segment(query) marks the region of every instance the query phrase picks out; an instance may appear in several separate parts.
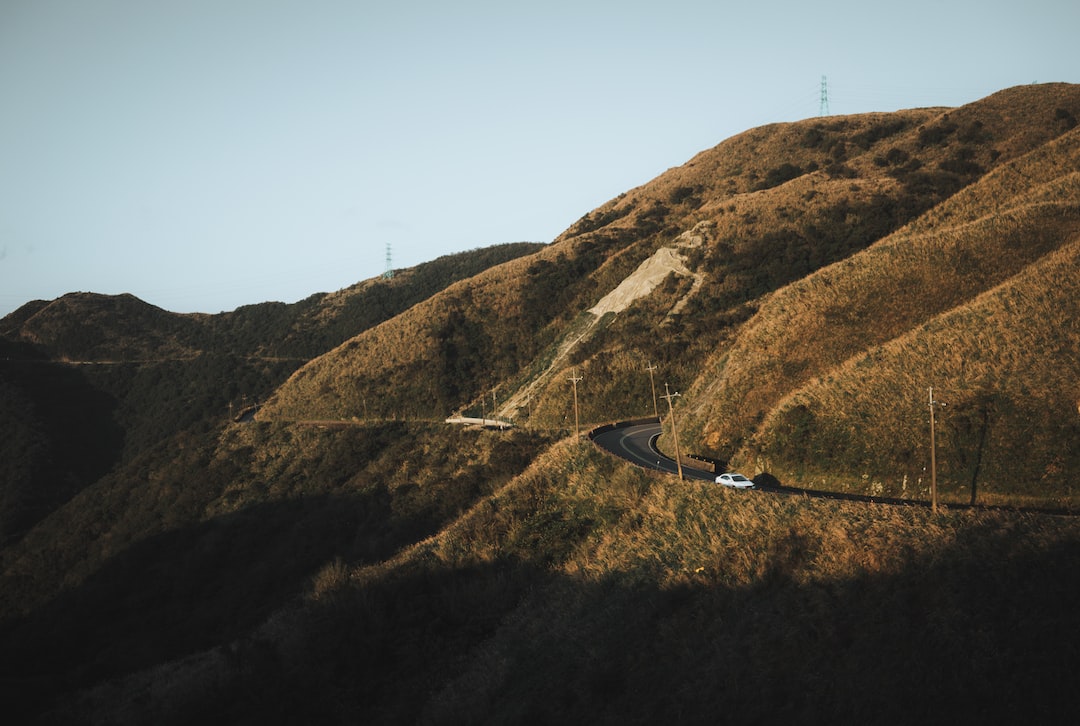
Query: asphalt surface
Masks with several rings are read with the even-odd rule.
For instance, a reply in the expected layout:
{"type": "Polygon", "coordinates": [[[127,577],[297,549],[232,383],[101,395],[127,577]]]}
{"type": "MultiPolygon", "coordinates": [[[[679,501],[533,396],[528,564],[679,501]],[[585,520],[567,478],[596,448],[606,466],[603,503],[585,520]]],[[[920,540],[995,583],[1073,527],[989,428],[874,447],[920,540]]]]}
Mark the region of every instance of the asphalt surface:
{"type": "MultiPolygon", "coordinates": [[[[611,429],[593,436],[594,443],[609,452],[643,467],[668,473],[677,473],[677,463],[656,449],[655,443],[661,432],[661,424],[650,422],[611,429]]],[[[683,465],[684,478],[713,481],[716,477],[713,473],[688,467],[683,465]]]]}

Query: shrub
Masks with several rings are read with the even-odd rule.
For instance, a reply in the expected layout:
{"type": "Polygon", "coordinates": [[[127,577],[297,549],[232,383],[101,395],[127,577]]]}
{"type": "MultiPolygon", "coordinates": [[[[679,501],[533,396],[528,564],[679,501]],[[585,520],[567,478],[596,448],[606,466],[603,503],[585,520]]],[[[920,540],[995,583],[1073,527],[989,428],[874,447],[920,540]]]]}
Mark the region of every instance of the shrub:
{"type": "Polygon", "coordinates": [[[769,170],[766,174],[764,180],[757,185],[756,190],[762,190],[776,187],[800,176],[804,173],[802,168],[796,165],[789,163],[784,163],[779,166],[769,170]]]}

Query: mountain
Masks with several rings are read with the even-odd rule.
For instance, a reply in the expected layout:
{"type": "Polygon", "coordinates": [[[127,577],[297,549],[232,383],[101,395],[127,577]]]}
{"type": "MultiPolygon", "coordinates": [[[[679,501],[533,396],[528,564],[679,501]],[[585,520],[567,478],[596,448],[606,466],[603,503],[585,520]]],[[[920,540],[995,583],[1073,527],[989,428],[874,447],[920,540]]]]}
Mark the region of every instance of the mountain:
{"type": "Polygon", "coordinates": [[[684,390],[685,425],[699,453],[791,482],[845,490],[867,486],[903,497],[928,490],[923,400],[932,385],[954,406],[942,419],[943,476],[952,497],[967,501],[975,490],[1004,503],[1026,501],[1072,505],[1070,484],[1080,472],[1076,440],[1077,346],[1073,265],[1067,252],[1077,236],[1077,90],[1070,85],[1013,88],[959,109],[926,109],[772,125],[738,135],[585,216],[545,250],[462,282],[302,366],[271,398],[259,416],[265,420],[343,419],[410,414],[438,418],[465,409],[478,416],[485,396],[504,418],[543,427],[566,427],[567,378],[579,369],[582,415],[598,423],[652,412],[646,362],[657,363],[662,379],[684,390]],[[596,306],[640,265],[666,251],[682,260],[674,275],[617,309],[596,306]],[[905,340],[928,334],[923,350],[900,352],[905,340]],[[1027,460],[1023,476],[1014,471],[1018,457],[1027,460]]]}
{"type": "Polygon", "coordinates": [[[1080,331],[1077,326],[1077,255],[1080,250],[1080,136],[1075,129],[993,169],[928,212],[862,252],[793,283],[764,302],[722,358],[714,355],[687,398],[698,403],[687,422],[709,450],[747,468],[758,465],[806,480],[869,477],[885,492],[902,495],[919,481],[927,458],[925,421],[929,386],[951,406],[942,416],[942,450],[952,452],[943,468],[959,497],[981,493],[1006,503],[1043,497],[1067,499],[1080,468],[1076,409],[1080,331]]]}
{"type": "Polygon", "coordinates": [[[0,462],[5,484],[0,494],[0,543],[20,536],[28,527],[108,471],[117,461],[129,459],[183,432],[204,427],[228,413],[236,414],[262,400],[298,366],[360,332],[394,316],[459,279],[543,247],[534,243],[515,243],[458,253],[328,294],[316,294],[296,304],[263,303],[216,315],[170,313],[129,295],[111,296],[76,292],[52,301],[31,301],[0,321],[0,413],[4,434],[0,462]]]}
{"type": "Polygon", "coordinates": [[[370,279],[333,293],[317,293],[295,304],[267,302],[215,315],[170,313],[129,295],[109,296],[90,293],[71,293],[53,301],[33,301],[0,320],[0,334],[7,341],[33,344],[53,358],[71,358],[92,361],[177,358],[211,352],[311,359],[351,337],[402,312],[457,280],[468,278],[492,266],[534,252],[545,245],[525,242],[499,245],[453,254],[386,276],[370,279]]]}
{"type": "Polygon", "coordinates": [[[268,303],[217,315],[175,315],[132,298],[78,294],[28,304],[0,322],[0,425],[4,539],[0,546],[0,693],[10,715],[46,723],[551,722],[914,720],[953,718],[1066,720],[1076,713],[1070,674],[1080,665],[1076,608],[1080,537],[1073,486],[1080,472],[1080,310],[1080,85],[1013,87],[966,106],[811,119],[747,130],[581,217],[552,243],[477,250],[291,305],[268,303]],[[574,378],[582,426],[654,415],[652,383],[678,394],[659,446],[671,451],[675,422],[682,446],[775,486],[741,493],[637,469],[573,436],[574,378]],[[937,473],[943,511],[926,508],[930,387],[937,402],[937,473]],[[782,494],[793,486],[908,501],[910,507],[782,494]],[[500,430],[446,424],[456,413],[494,415],[514,426],[500,430]]]}

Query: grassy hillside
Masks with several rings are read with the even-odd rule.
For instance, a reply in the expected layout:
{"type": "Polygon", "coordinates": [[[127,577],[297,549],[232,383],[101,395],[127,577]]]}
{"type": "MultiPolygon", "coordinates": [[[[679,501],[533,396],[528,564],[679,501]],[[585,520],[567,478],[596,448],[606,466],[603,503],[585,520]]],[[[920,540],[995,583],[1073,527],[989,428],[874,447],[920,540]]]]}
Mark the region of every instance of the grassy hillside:
{"type": "Polygon", "coordinates": [[[1076,508],[1080,503],[1076,486],[1080,463],[1080,419],[1076,408],[1080,395],[1080,339],[1075,322],[1080,314],[1080,239],[1079,235],[1065,248],[1039,261],[1007,283],[881,347],[859,355],[795,391],[770,412],[759,434],[742,455],[745,464],[760,456],[764,468],[783,480],[789,471],[799,481],[850,490],[870,486],[876,493],[927,499],[929,483],[929,439],[926,383],[935,383],[935,399],[948,402],[948,408],[937,412],[938,474],[943,501],[1076,508]],[[836,472],[861,472],[864,480],[838,476],[836,472]],[[889,377],[872,370],[880,365],[890,370],[889,377]]]}
{"type": "Polygon", "coordinates": [[[291,305],[262,304],[212,316],[176,316],[131,298],[80,294],[28,304],[0,324],[0,701],[14,721],[62,724],[227,723],[741,722],[1074,720],[1080,520],[1035,510],[1075,508],[1080,459],[1080,274],[1080,86],[1053,84],[1009,89],[965,107],[815,119],[748,130],[582,217],[550,245],[515,245],[457,256],[291,305]],[[574,438],[571,374],[576,373],[582,425],[652,414],[651,361],[658,390],[675,389],[682,447],[789,485],[926,500],[929,385],[948,406],[937,411],[937,452],[943,511],[759,491],[738,492],[641,471],[574,438]],[[494,410],[517,425],[503,432],[446,426],[444,415],[494,410]],[[234,423],[228,412],[272,394],[254,422],[234,423]],[[672,270],[641,286],[640,270],[672,270]]]}
{"type": "Polygon", "coordinates": [[[466,279],[507,261],[532,254],[546,246],[539,243],[518,242],[491,246],[443,256],[408,269],[396,270],[392,278],[380,277],[364,281],[334,293],[315,295],[294,305],[266,304],[245,307],[214,317],[212,326],[217,341],[243,341],[246,349],[263,356],[310,359],[331,349],[359,333],[395,316],[460,280],[466,279]],[[276,318],[267,314],[271,308],[276,309],[276,318]]]}
{"type": "Polygon", "coordinates": [[[397,314],[453,283],[501,262],[541,249],[543,245],[520,242],[451,255],[397,273],[392,279],[376,278],[332,294],[319,294],[297,304],[261,303],[218,315],[183,315],[162,310],[130,295],[108,296],[76,292],[52,301],[31,302],[0,321],[0,481],[0,544],[10,542],[122,461],[130,460],[183,432],[203,433],[266,397],[300,365],[359,332],[397,314]]]}
{"type": "Polygon", "coordinates": [[[1002,513],[932,515],[926,509],[886,507],[731,491],[663,479],[621,465],[588,445],[564,441],[433,536],[376,565],[329,562],[311,581],[306,600],[274,617],[246,638],[82,694],[60,705],[60,716],[78,714],[92,723],[271,722],[515,722],[523,720],[645,724],[674,716],[688,722],[792,720],[805,723],[833,719],[907,723],[920,719],[1017,718],[1061,719],[1074,709],[1069,673],[1080,664],[1074,626],[1075,568],[1080,565],[1080,530],[1073,520],[1002,513]]]}
{"type": "Polygon", "coordinates": [[[865,252],[789,286],[764,303],[729,351],[715,357],[695,388],[688,427],[707,450],[747,468],[777,467],[776,476],[794,476],[803,481],[819,474],[854,485],[865,474],[897,494],[925,490],[926,430],[919,405],[931,384],[959,406],[942,420],[946,437],[942,469],[961,499],[977,478],[1001,487],[1074,505],[1070,488],[1079,473],[1072,448],[1077,420],[1072,410],[1080,339],[1075,323],[1076,260],[1070,250],[1080,238],[1080,132],[1078,128],[993,172],[865,252]],[[991,428],[975,421],[989,412],[994,407],[996,438],[1002,443],[1030,430],[1031,420],[1046,422],[1048,431],[1036,441],[1023,435],[1026,457],[1011,446],[985,448],[991,428]],[[834,385],[849,389],[829,396],[827,407],[813,411],[794,400],[803,386],[826,390],[834,385]],[[895,353],[882,346],[919,330],[928,340],[921,349],[895,353]],[[996,452],[994,461],[982,461],[981,450],[996,452]],[[768,418],[768,432],[757,429],[768,418]]]}
{"type": "Polygon", "coordinates": [[[323,353],[351,337],[402,312],[460,279],[465,279],[502,262],[535,252],[545,246],[537,243],[510,243],[448,255],[398,272],[391,278],[374,278],[333,293],[317,293],[295,304],[269,302],[250,305],[215,315],[170,313],[129,295],[110,296],[87,293],[72,293],[52,301],[33,301],[0,320],[0,335],[9,340],[33,344],[51,358],[81,361],[147,361],[193,357],[203,352],[307,360],[323,353]]]}
{"type": "MultiPolygon", "coordinates": [[[[901,384],[915,375],[911,362],[886,369],[872,353],[879,347],[972,302],[1070,241],[1078,228],[1076,176],[1080,92],[1074,85],[1054,84],[1010,89],[959,109],[928,109],[810,120],[753,129],[720,144],[583,217],[546,250],[461,283],[308,363],[277,391],[261,415],[268,420],[441,417],[460,410],[476,415],[495,406],[501,416],[535,427],[567,430],[574,419],[569,378],[577,371],[580,416],[586,422],[604,422],[653,412],[647,363],[656,364],[657,381],[683,393],[687,448],[757,471],[776,466],[775,475],[806,483],[823,471],[828,485],[919,492],[927,453],[908,422],[904,438],[859,438],[874,429],[857,426],[854,440],[819,441],[810,451],[830,450],[819,462],[777,450],[786,444],[760,429],[799,388],[859,357],[892,393],[884,410],[909,412],[920,388],[988,387],[1015,374],[1008,361],[1024,353],[1005,349],[1023,337],[1001,337],[1002,368],[976,382],[952,382],[931,367],[917,374],[938,379],[912,389],[901,384]],[[586,312],[660,247],[676,247],[692,275],[673,275],[645,298],[600,320],[586,312]]],[[[1069,505],[1071,420],[1065,420],[1039,447],[1065,451],[1063,458],[1046,454],[1026,463],[1042,473],[1029,497],[1069,505]]],[[[956,445],[943,461],[942,473],[965,502],[973,480],[1016,476],[1017,465],[974,466],[970,444],[956,445]]],[[[1077,337],[1069,325],[1061,325],[1055,342],[1031,330],[1025,341],[1036,349],[1071,349],[1077,337]]],[[[1007,386],[991,394],[1008,402],[998,407],[1012,429],[1030,408],[1012,400],[1019,391],[1007,386]]],[[[959,330],[939,343],[961,356],[959,340],[976,338],[959,330]]],[[[972,426],[968,418],[944,420],[945,436],[974,438],[948,429],[972,426]]],[[[1055,381],[1068,379],[1074,369],[1068,361],[1055,381]]],[[[1038,284],[1060,285],[1047,277],[1033,277],[1038,284]]]]}
{"type": "Polygon", "coordinates": [[[160,445],[87,488],[16,543],[0,551],[0,642],[4,642],[0,686],[28,679],[46,695],[146,667],[236,638],[301,592],[320,566],[335,558],[354,563],[381,561],[406,545],[429,536],[520,471],[548,444],[544,437],[520,432],[498,436],[481,432],[389,423],[368,427],[319,428],[237,423],[199,436],[185,435],[160,445]]]}

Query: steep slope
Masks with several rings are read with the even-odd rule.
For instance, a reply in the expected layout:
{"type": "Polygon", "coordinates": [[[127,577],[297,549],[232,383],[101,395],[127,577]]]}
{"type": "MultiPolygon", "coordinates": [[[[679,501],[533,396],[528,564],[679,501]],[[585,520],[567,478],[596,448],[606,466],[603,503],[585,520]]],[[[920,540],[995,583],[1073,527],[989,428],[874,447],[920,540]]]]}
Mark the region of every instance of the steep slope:
{"type": "Polygon", "coordinates": [[[582,279],[590,263],[582,262],[583,270],[564,270],[569,264],[565,254],[548,248],[528,258],[509,262],[453,286],[395,318],[360,335],[299,370],[265,405],[259,415],[262,420],[300,420],[411,417],[415,416],[441,418],[495,381],[508,377],[537,356],[545,339],[543,329],[559,308],[551,305],[547,295],[558,296],[558,286],[582,279]]]}
{"type": "MultiPolygon", "coordinates": [[[[463,283],[309,363],[280,388],[262,414],[267,419],[342,419],[387,416],[441,417],[461,409],[479,416],[482,400],[494,401],[501,415],[537,426],[565,428],[570,405],[567,381],[574,367],[585,377],[579,391],[583,420],[604,421],[652,412],[646,362],[658,363],[662,379],[681,389],[695,381],[714,352],[727,350],[738,331],[770,293],[875,244],[991,172],[1063,135],[1080,115],[1080,88],[1063,84],[1010,89],[959,109],[926,109],[770,125],[735,136],[652,181],[622,195],[576,222],[544,252],[463,283]],[[672,275],[628,307],[598,317],[588,312],[660,249],[675,248],[688,275],[672,275]],[[692,233],[702,240],[695,250],[678,243],[679,236],[692,233]]],[[[731,445],[713,437],[705,445],[733,454],[731,445]]],[[[1007,192],[1004,173],[996,183],[1007,192]]]]}
{"type": "Polygon", "coordinates": [[[831,472],[862,472],[874,493],[925,499],[929,498],[927,409],[929,384],[934,385],[934,398],[949,405],[937,413],[937,452],[939,491],[944,502],[1076,507],[1075,484],[1080,471],[1080,415],[1080,325],[1080,233],[1074,233],[1070,242],[974,300],[931,319],[909,333],[860,354],[795,390],[769,412],[759,434],[741,456],[761,455],[763,467],[780,477],[795,469],[803,479],[831,488],[854,488],[852,478],[830,476],[831,472]]]}
{"type": "Polygon", "coordinates": [[[663,478],[628,467],[581,442],[562,441],[434,534],[377,563],[330,562],[312,579],[305,598],[279,611],[245,637],[50,702],[56,722],[179,724],[202,718],[226,722],[411,723],[502,723],[521,722],[653,723],[677,713],[684,722],[712,723],[720,713],[737,722],[896,722],[1037,717],[1046,722],[1067,721],[1076,707],[1069,685],[1078,661],[1074,576],[1080,561],[1080,525],[1072,519],[997,512],[933,515],[925,508],[885,507],[742,492],[663,478]]]}
{"type": "MultiPolygon", "coordinates": [[[[1034,309],[1030,317],[999,314],[959,315],[951,319],[948,333],[939,333],[936,353],[909,360],[874,356],[875,348],[926,324],[943,325],[940,315],[975,303],[980,295],[1028,271],[1028,267],[1076,239],[1080,229],[1080,129],[1076,129],[991,173],[867,251],[795,283],[765,301],[729,351],[714,357],[688,398],[692,402],[688,427],[711,453],[754,468],[753,451],[778,451],[781,442],[748,441],[758,424],[773,413],[773,407],[805,383],[835,376],[837,368],[856,357],[883,383],[892,381],[892,394],[877,398],[874,416],[863,412],[860,427],[869,439],[835,440],[821,463],[844,459],[843,475],[851,475],[854,461],[863,473],[917,479],[928,458],[923,446],[913,446],[910,426],[921,419],[909,403],[920,399],[911,379],[946,389],[985,388],[1019,373],[1011,361],[1058,350],[1057,373],[1033,380],[1058,382],[1079,377],[1074,350],[1080,337],[1068,313],[1073,304],[1067,293],[1078,277],[1068,262],[1045,263],[1057,273],[1019,277],[1011,284],[1028,286],[1033,295],[1054,297],[1059,304],[1034,309]],[[960,377],[941,366],[946,361],[977,359],[986,353],[981,335],[1005,333],[1008,326],[1028,330],[1022,349],[1006,345],[995,349],[1001,365],[960,377]],[[888,419],[895,410],[907,412],[906,436],[874,435],[865,426],[869,420],[888,419]],[[874,455],[844,457],[842,450],[853,446],[874,455]]],[[[1056,421],[1068,422],[1057,403],[1073,393],[1040,384],[1040,402],[1056,421]]],[[[1002,425],[1017,431],[1018,418],[1033,410],[1008,396],[1012,413],[1002,425]]],[[[984,470],[984,475],[999,478],[1016,474],[1005,467],[984,470]]],[[[833,410],[836,417],[852,415],[845,404],[833,410]]],[[[1057,485],[1064,485],[1073,474],[1062,473],[1057,485]]]]}
{"type": "Polygon", "coordinates": [[[46,519],[15,544],[0,551],[0,689],[6,704],[21,703],[34,694],[12,687],[22,681],[41,690],[46,707],[55,694],[233,640],[303,592],[313,575],[328,561],[376,562],[435,532],[521,471],[550,443],[543,435],[517,432],[500,435],[428,425],[384,424],[367,427],[324,428],[232,423],[202,434],[181,436],[117,468],[46,519]]]}

